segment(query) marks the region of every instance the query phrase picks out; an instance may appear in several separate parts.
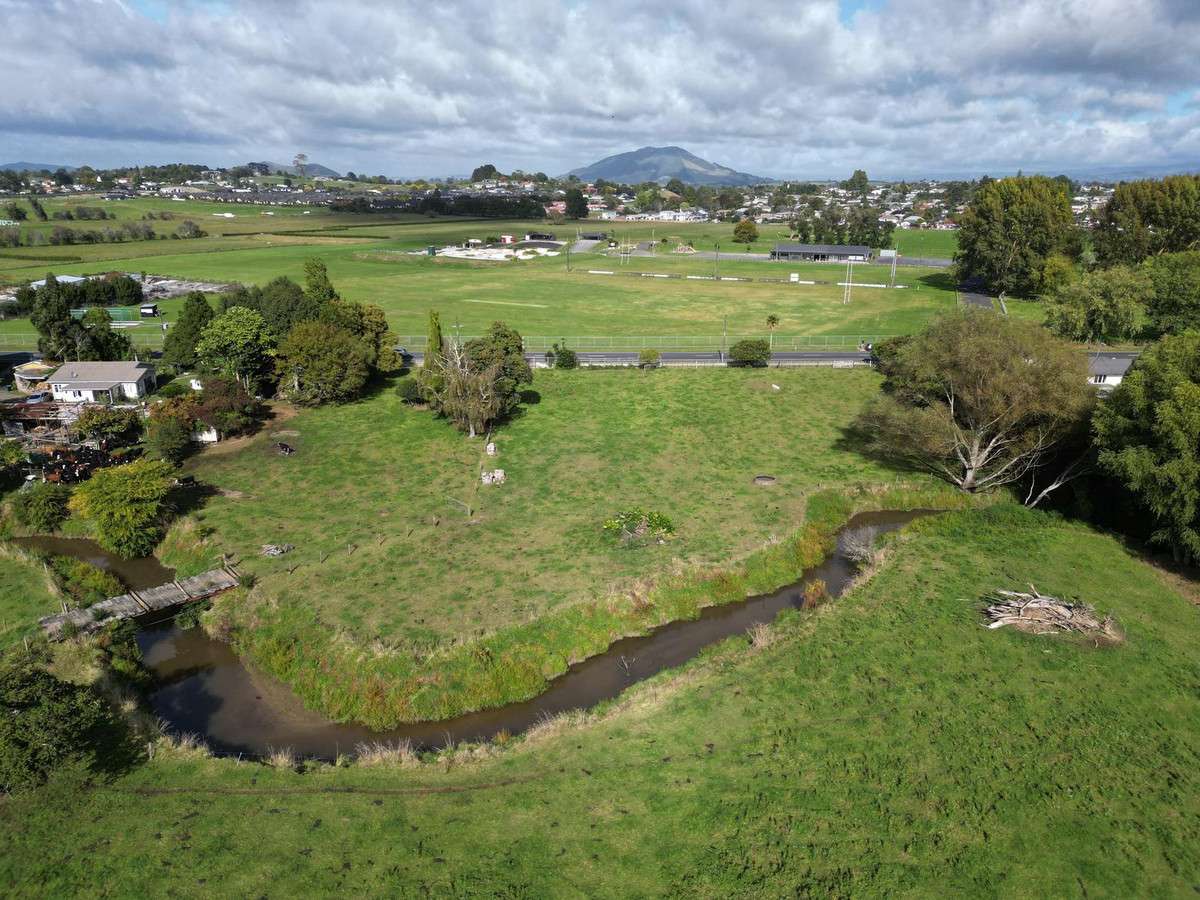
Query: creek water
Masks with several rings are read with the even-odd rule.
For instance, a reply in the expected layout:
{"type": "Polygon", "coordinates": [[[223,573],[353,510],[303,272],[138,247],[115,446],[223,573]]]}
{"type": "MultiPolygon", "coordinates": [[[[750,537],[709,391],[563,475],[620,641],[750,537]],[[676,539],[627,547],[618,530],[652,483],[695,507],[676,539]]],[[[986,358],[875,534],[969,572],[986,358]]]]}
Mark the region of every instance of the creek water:
{"type": "Polygon", "coordinates": [[[781,610],[803,606],[803,585],[815,579],[824,580],[829,597],[839,596],[854,577],[855,569],[845,550],[855,536],[873,538],[936,510],[866,512],[853,517],[838,533],[837,547],[823,562],[805,571],[798,581],[775,592],[704,609],[698,618],[668,623],[643,636],[619,639],[605,652],[573,665],[534,699],[440,721],[415,723],[379,733],[360,725],[333,722],[308,709],[288,687],[242,661],[228,645],[208,637],[201,628],[181,629],[171,623],[144,627],[137,636],[146,664],[157,680],[148,698],[153,712],[178,733],[197,733],[214,751],[257,756],[288,747],[301,756],[331,759],[361,743],[409,741],[417,748],[436,749],[451,742],[488,740],[503,731],[516,735],[547,717],[569,710],[590,708],[664,669],[684,663],[712,643],[745,632],[758,623],[770,623],[781,610]]]}
{"type": "Polygon", "coordinates": [[[171,582],[174,577],[174,570],[165,566],[155,557],[146,557],[126,559],[111,553],[91,539],[39,535],[37,536],[11,538],[9,542],[31,552],[70,557],[86,562],[117,577],[125,587],[136,590],[149,589],[171,582]]]}

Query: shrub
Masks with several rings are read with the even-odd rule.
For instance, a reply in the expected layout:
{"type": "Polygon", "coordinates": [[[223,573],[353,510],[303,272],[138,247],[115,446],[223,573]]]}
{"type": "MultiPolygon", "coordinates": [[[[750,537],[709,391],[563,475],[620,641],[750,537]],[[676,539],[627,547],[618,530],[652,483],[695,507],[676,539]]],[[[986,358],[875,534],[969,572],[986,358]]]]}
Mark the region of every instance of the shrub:
{"type": "Polygon", "coordinates": [[[733,344],[729,352],[729,364],[735,366],[743,366],[762,367],[768,365],[771,357],[771,349],[768,341],[760,339],[744,339],[733,344]]]}
{"type": "Polygon", "coordinates": [[[54,769],[71,759],[91,759],[99,732],[115,723],[104,701],[90,688],[57,680],[38,665],[35,659],[13,651],[0,661],[0,708],[5,712],[0,717],[0,792],[7,793],[33,788],[42,783],[54,769]]]}
{"type": "Polygon", "coordinates": [[[566,347],[564,342],[561,346],[557,343],[552,345],[552,349],[548,355],[553,359],[553,365],[555,369],[573,369],[578,368],[579,364],[577,354],[572,350],[566,347]]]}
{"type": "Polygon", "coordinates": [[[112,574],[89,563],[66,556],[50,555],[44,559],[66,593],[81,606],[87,606],[122,593],[124,589],[122,583],[112,574]]]}
{"type": "Polygon", "coordinates": [[[675,528],[671,520],[662,513],[635,508],[630,508],[603,522],[603,528],[606,532],[616,535],[625,543],[632,543],[651,538],[661,542],[675,533],[675,528]]]}
{"type": "Polygon", "coordinates": [[[647,348],[640,351],[638,359],[639,366],[643,368],[654,368],[659,366],[661,362],[661,354],[659,350],[647,348]]]}
{"type": "Polygon", "coordinates": [[[74,426],[76,431],[85,437],[108,441],[120,444],[128,444],[141,429],[141,416],[137,410],[102,406],[86,406],[77,419],[74,426]]]}
{"type": "Polygon", "coordinates": [[[396,393],[402,401],[408,404],[419,404],[425,402],[420,385],[416,377],[410,375],[401,377],[397,382],[396,387],[396,393]]]}
{"type": "Polygon", "coordinates": [[[193,393],[191,389],[187,384],[177,381],[172,381],[156,391],[156,396],[165,399],[180,397],[189,395],[193,393]]]}
{"type": "Polygon", "coordinates": [[[827,586],[824,580],[820,579],[815,579],[805,584],[803,592],[803,606],[806,608],[813,608],[819,605],[828,598],[827,586]]]}
{"type": "Polygon", "coordinates": [[[14,514],[19,524],[38,532],[54,532],[68,516],[68,504],[71,494],[69,486],[49,483],[40,483],[18,494],[14,506],[14,514]]]}

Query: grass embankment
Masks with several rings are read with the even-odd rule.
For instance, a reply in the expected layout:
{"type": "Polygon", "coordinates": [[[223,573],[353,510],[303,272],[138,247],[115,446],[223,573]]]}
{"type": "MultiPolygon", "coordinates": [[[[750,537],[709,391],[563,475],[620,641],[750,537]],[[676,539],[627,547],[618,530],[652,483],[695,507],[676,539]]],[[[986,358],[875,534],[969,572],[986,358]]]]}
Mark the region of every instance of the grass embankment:
{"type": "MultiPolygon", "coordinates": [[[[227,610],[244,628],[237,644],[259,663],[297,687],[309,704],[337,717],[382,725],[402,720],[433,718],[530,695],[569,662],[601,650],[614,636],[693,611],[705,593],[693,588],[630,618],[628,594],[641,579],[659,581],[688,569],[721,570],[790,535],[805,520],[807,499],[821,488],[894,480],[894,474],[839,447],[840,433],[878,383],[873,371],[814,370],[539,373],[534,384],[540,398],[494,436],[500,454],[495,458],[426,411],[406,407],[388,390],[352,406],[312,410],[270,426],[249,442],[203,451],[185,469],[220,490],[198,516],[210,561],[219,551],[238,555],[241,568],[261,578],[252,605],[227,610]],[[634,505],[663,512],[675,521],[679,534],[665,544],[626,550],[601,530],[604,519],[634,505]],[[507,472],[504,486],[480,487],[479,470],[484,461],[507,472]],[[264,543],[295,545],[287,556],[263,559],[258,552],[264,543]],[[298,448],[294,457],[280,457],[271,446],[278,439],[298,448]],[[751,482],[761,472],[779,480],[766,490],[751,482]],[[475,652],[486,639],[492,661],[475,652]]],[[[163,549],[163,562],[183,568],[203,564],[205,549],[173,531],[163,549]]],[[[778,569],[753,585],[785,581],[778,569]]],[[[726,588],[726,600],[748,589],[734,582],[726,588]]],[[[794,578],[798,559],[783,567],[794,578]]]]}
{"type": "Polygon", "coordinates": [[[46,565],[31,554],[0,539],[0,649],[36,633],[38,618],[60,612],[63,597],[46,565]]]}
{"type": "Polygon", "coordinates": [[[297,894],[573,896],[1179,896],[1190,892],[1200,877],[1200,656],[1194,637],[1198,610],[1113,539],[1055,517],[1006,505],[922,520],[898,535],[875,578],[816,613],[789,614],[773,627],[774,643],[760,651],[735,638],[635,688],[578,727],[553,726],[482,763],[459,750],[417,769],[322,768],[304,775],[194,756],[164,756],[110,783],[81,790],[75,776],[0,806],[0,878],[13,896],[91,893],[99,883],[116,895],[161,893],[164,877],[178,893],[297,894]],[[981,628],[979,597],[993,588],[1032,583],[1045,592],[1086,599],[1119,618],[1129,639],[1117,648],[981,628]]]}

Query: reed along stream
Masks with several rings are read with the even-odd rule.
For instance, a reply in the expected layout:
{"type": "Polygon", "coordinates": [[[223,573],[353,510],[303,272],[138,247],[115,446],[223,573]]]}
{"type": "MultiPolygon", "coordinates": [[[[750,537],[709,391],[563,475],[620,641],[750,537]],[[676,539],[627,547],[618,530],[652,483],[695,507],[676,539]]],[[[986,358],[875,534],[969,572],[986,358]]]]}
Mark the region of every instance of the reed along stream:
{"type": "Polygon", "coordinates": [[[138,637],[146,664],[158,681],[148,698],[154,713],[178,733],[195,733],[216,752],[261,756],[273,749],[290,748],[300,756],[332,759],[361,743],[409,741],[418,749],[437,749],[451,742],[488,740],[502,731],[516,735],[548,716],[573,709],[585,709],[617,696],[631,685],[690,659],[707,646],[730,636],[743,635],[755,624],[771,622],[781,610],[803,605],[803,585],[815,579],[824,580],[829,597],[838,597],[852,580],[855,569],[845,552],[848,536],[856,533],[883,534],[935,510],[870,512],[856,515],[839,531],[836,549],[822,563],[805,571],[797,581],[773,593],[704,609],[698,618],[665,624],[644,636],[619,639],[605,652],[573,665],[533,699],[446,720],[409,724],[381,733],[356,724],[335,723],[306,708],[288,687],[243,662],[228,645],[208,637],[200,627],[183,630],[168,622],[142,628],[138,637]]]}

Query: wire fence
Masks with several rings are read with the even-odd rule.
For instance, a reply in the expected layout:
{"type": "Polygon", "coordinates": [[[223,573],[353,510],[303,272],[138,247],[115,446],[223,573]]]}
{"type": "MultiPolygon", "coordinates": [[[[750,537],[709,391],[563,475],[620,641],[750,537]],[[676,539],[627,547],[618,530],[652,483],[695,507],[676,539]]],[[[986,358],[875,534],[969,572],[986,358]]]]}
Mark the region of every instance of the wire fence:
{"type": "MultiPolygon", "coordinates": [[[[807,335],[767,334],[761,332],[752,334],[704,335],[545,336],[527,335],[523,337],[524,349],[528,352],[549,351],[555,343],[579,352],[632,351],[651,349],[663,351],[718,351],[745,339],[770,340],[773,351],[786,351],[853,350],[867,343],[876,343],[896,335],[878,333],[807,335]]],[[[426,346],[426,335],[399,335],[398,345],[410,351],[423,351],[426,346]]],[[[464,334],[456,337],[465,342],[477,336],[464,334]]]]}
{"type": "MultiPolygon", "coordinates": [[[[522,338],[526,352],[548,351],[555,343],[579,352],[636,351],[652,348],[661,351],[718,351],[744,339],[770,340],[773,351],[853,350],[867,343],[876,343],[896,335],[875,333],[807,335],[768,334],[760,332],[722,335],[656,335],[554,336],[527,335],[522,338]]],[[[0,350],[16,351],[37,349],[39,334],[32,332],[0,333],[0,350]]],[[[136,330],[122,329],[137,349],[161,349],[165,337],[161,329],[136,330]]],[[[410,351],[424,351],[426,344],[426,335],[398,335],[397,346],[410,351]]],[[[463,342],[471,340],[480,335],[456,335],[463,342]]]]}
{"type": "MultiPolygon", "coordinates": [[[[11,333],[0,333],[0,351],[19,351],[24,350],[33,351],[37,349],[39,336],[36,332],[13,332],[11,333]]],[[[118,329],[130,338],[133,345],[136,349],[161,349],[164,339],[164,333],[159,329],[143,331],[135,331],[131,329],[118,329]]]]}

